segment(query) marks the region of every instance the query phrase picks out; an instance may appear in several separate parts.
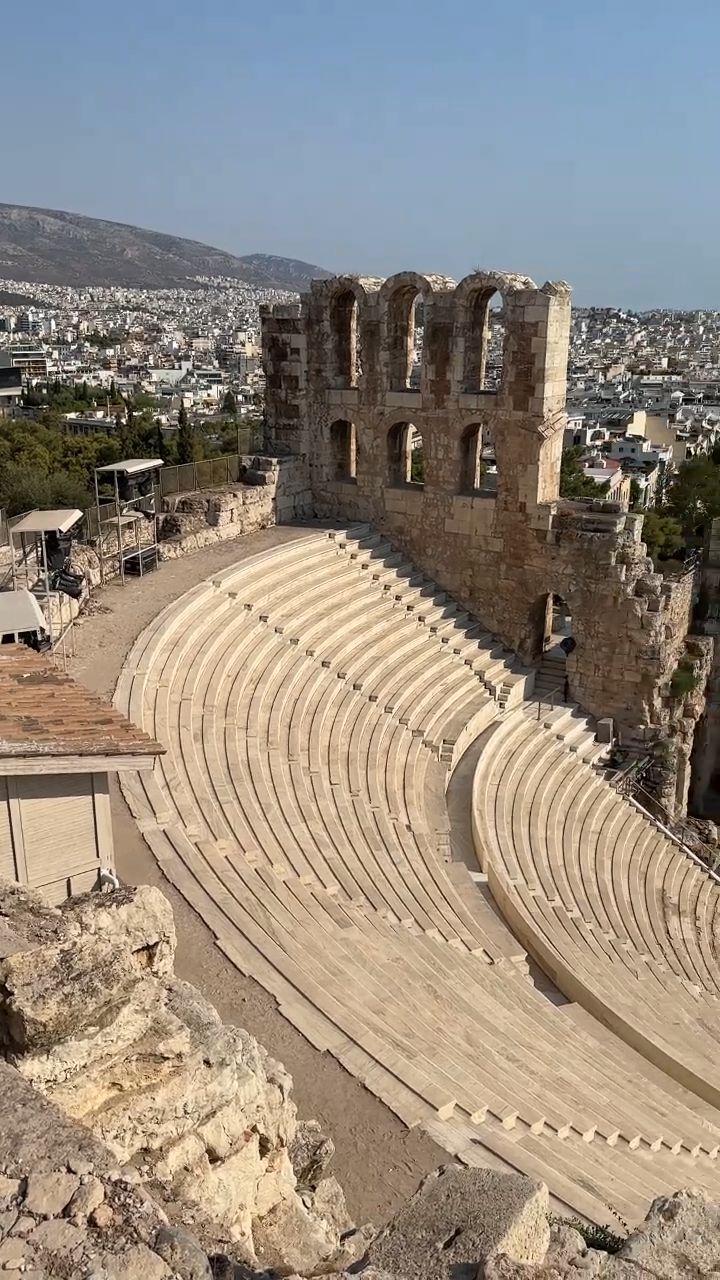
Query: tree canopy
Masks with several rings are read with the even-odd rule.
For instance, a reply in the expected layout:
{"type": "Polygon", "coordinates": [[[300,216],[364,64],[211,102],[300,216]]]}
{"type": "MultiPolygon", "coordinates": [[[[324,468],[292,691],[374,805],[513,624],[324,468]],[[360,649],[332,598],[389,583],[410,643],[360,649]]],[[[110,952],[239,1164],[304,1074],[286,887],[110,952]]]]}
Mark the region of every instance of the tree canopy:
{"type": "Polygon", "coordinates": [[[198,456],[198,444],[193,424],[189,420],[187,412],[183,404],[179,410],[178,419],[177,446],[177,464],[185,464],[196,460],[198,456]]]}
{"type": "Polygon", "coordinates": [[[605,486],[597,485],[593,479],[585,474],[579,461],[584,450],[579,446],[574,446],[563,450],[561,461],[560,484],[560,496],[569,499],[585,497],[600,498],[605,490],[605,486]]]}
{"type": "Polygon", "coordinates": [[[84,509],[93,501],[93,467],[118,460],[120,456],[118,440],[110,435],[72,436],[61,433],[50,415],[44,415],[38,420],[0,419],[0,508],[5,508],[9,516],[37,507],[74,506],[84,509]]]}
{"type": "Polygon", "coordinates": [[[686,539],[702,538],[705,527],[715,518],[720,516],[720,466],[711,456],[695,456],[682,463],[672,480],[667,493],[667,509],[680,522],[686,539]]]}
{"type": "Polygon", "coordinates": [[[0,506],[11,516],[36,507],[75,506],[85,509],[94,503],[94,467],[126,457],[159,457],[169,465],[227,454],[255,452],[259,446],[260,416],[238,419],[226,416],[191,425],[185,408],[180,411],[177,431],[163,431],[152,396],[139,395],[113,406],[114,415],[101,433],[77,436],[63,432],[63,414],[82,407],[89,408],[98,389],[82,383],[70,389],[51,383],[47,393],[30,392],[30,396],[40,400],[36,418],[0,418],[0,506]]]}
{"type": "Polygon", "coordinates": [[[232,390],[228,390],[225,394],[222,404],[222,413],[234,416],[237,414],[237,405],[236,398],[232,390]]]}
{"type": "Polygon", "coordinates": [[[659,560],[671,558],[686,545],[680,521],[666,511],[651,508],[644,512],[642,539],[646,544],[648,553],[654,560],[659,560]]]}

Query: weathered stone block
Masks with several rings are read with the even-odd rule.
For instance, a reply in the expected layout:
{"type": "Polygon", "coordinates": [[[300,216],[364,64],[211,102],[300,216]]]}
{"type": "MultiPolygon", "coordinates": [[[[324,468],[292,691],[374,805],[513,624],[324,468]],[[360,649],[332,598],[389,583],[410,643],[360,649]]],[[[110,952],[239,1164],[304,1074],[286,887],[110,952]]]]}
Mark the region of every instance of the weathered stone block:
{"type": "Polygon", "coordinates": [[[519,1262],[540,1262],[546,1254],[550,1238],[548,1188],[516,1174],[504,1174],[488,1169],[464,1169],[457,1166],[448,1166],[427,1178],[418,1192],[371,1244],[367,1256],[370,1263],[389,1272],[399,1280],[451,1280],[464,1275],[473,1276],[483,1262],[501,1253],[519,1262]]]}

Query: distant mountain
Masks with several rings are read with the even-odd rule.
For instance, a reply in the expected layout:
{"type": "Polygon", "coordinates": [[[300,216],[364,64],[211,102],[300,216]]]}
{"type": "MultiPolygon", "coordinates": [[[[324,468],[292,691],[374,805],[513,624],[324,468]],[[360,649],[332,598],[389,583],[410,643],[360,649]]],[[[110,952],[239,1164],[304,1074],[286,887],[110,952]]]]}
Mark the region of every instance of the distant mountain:
{"type": "Polygon", "coordinates": [[[225,276],[255,286],[303,292],[312,278],[325,278],[331,273],[307,263],[272,255],[255,254],[239,257],[199,242],[123,224],[83,216],[67,212],[0,203],[0,278],[72,286],[113,285],[153,288],[188,287],[188,278],[200,275],[225,276]]]}

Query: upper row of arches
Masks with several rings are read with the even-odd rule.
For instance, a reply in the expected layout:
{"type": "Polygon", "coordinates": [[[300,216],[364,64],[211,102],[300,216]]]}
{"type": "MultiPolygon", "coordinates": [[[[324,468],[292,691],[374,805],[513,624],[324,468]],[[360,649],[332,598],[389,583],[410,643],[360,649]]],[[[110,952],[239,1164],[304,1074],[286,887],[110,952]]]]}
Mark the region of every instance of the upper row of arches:
{"type": "Polygon", "coordinates": [[[418,389],[420,385],[420,372],[423,364],[428,314],[434,300],[443,295],[450,296],[462,331],[462,390],[475,393],[498,390],[502,378],[505,338],[504,309],[512,294],[538,290],[528,277],[476,271],[458,284],[448,278],[405,272],[381,282],[344,277],[313,283],[312,299],[326,307],[329,327],[329,367],[326,371],[328,384],[336,390],[358,386],[363,370],[363,322],[371,299],[376,298],[383,323],[387,357],[387,385],[390,390],[418,389]]]}

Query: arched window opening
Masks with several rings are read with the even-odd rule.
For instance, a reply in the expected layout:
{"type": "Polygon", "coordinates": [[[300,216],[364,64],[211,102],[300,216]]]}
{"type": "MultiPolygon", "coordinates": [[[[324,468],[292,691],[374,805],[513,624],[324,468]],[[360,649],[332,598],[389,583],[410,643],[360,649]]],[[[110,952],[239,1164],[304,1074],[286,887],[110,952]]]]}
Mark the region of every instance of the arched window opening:
{"type": "Polygon", "coordinates": [[[467,495],[481,495],[495,497],[497,493],[498,475],[493,437],[491,429],[481,424],[471,424],[464,432],[461,443],[461,463],[460,492],[467,495]]]}
{"type": "Polygon", "coordinates": [[[568,660],[576,649],[576,640],[573,631],[573,622],[570,609],[565,599],[557,593],[548,593],[537,598],[530,611],[528,639],[523,651],[526,661],[535,661],[536,669],[534,695],[544,702],[561,703],[569,699],[569,682],[575,667],[575,659],[568,660]]]}
{"type": "Polygon", "coordinates": [[[389,361],[389,384],[391,390],[420,389],[425,319],[422,295],[416,292],[412,286],[396,289],[388,303],[387,318],[389,361]]]}
{"type": "Polygon", "coordinates": [[[425,462],[422,435],[412,423],[396,423],[388,432],[388,483],[390,487],[410,485],[423,487],[425,477],[425,462]]]}
{"type": "Polygon", "coordinates": [[[557,593],[552,593],[547,596],[545,631],[543,641],[543,652],[558,652],[565,656],[575,647],[570,609],[564,597],[557,593]]]}
{"type": "Polygon", "coordinates": [[[332,423],[330,429],[330,436],[333,476],[334,480],[345,483],[354,483],[356,479],[357,461],[357,452],[356,431],[354,423],[343,420],[339,420],[332,423]]]}
{"type": "Polygon", "coordinates": [[[357,386],[360,372],[360,349],[358,303],[352,290],[346,290],[334,296],[330,308],[331,354],[330,384],[335,389],[343,389],[357,386]]]}
{"type": "Polygon", "coordinates": [[[470,302],[468,323],[465,344],[465,361],[463,389],[466,393],[498,392],[502,381],[505,331],[501,294],[490,287],[477,291],[470,302]]]}

